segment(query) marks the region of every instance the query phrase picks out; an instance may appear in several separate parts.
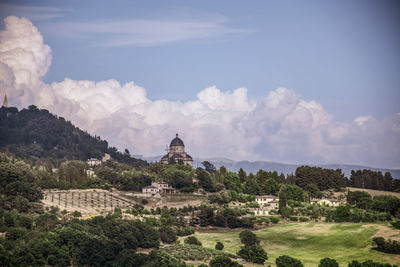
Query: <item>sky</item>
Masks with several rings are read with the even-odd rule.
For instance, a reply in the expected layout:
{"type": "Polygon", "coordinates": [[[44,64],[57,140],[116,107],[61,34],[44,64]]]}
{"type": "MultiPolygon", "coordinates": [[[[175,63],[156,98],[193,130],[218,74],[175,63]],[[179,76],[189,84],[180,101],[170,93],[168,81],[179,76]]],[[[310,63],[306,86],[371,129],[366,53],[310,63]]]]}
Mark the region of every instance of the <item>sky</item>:
{"type": "Polygon", "coordinates": [[[34,104],[65,117],[81,128],[106,139],[121,150],[127,148],[133,153],[147,156],[163,154],[166,145],[178,131],[186,146],[187,152],[195,157],[226,157],[239,160],[262,160],[301,164],[343,163],[400,169],[400,4],[396,1],[345,0],[333,1],[52,1],[0,1],[0,94],[6,90],[11,104],[21,108],[34,104]]]}

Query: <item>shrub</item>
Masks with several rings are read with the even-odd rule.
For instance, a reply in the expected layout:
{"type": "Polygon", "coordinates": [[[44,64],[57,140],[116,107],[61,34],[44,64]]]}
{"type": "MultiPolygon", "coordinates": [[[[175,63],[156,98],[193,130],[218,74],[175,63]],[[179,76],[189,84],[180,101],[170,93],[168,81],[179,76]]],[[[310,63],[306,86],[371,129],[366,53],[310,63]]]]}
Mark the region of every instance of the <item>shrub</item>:
{"type": "Polygon", "coordinates": [[[172,244],[174,245],[167,246],[162,249],[162,250],[175,257],[179,259],[186,260],[208,260],[212,258],[213,257],[223,255],[223,256],[227,256],[231,258],[235,258],[237,256],[232,254],[228,253],[222,251],[209,248],[206,248],[202,246],[191,245],[185,244],[172,244]]]}
{"type": "Polygon", "coordinates": [[[358,262],[357,260],[353,260],[352,262],[348,264],[348,267],[392,267],[392,266],[394,267],[398,265],[392,265],[388,263],[382,263],[374,262],[371,260],[366,261],[362,263],[358,262]]]}
{"type": "Polygon", "coordinates": [[[202,243],[194,236],[190,236],[188,237],[184,240],[185,245],[186,244],[189,244],[193,245],[202,246],[202,243]]]}
{"type": "Polygon", "coordinates": [[[223,250],[224,246],[222,242],[218,241],[216,244],[215,249],[218,250],[223,250]]]}
{"type": "Polygon", "coordinates": [[[75,210],[72,214],[73,217],[82,217],[82,215],[80,211],[75,210]]]}
{"type": "Polygon", "coordinates": [[[256,244],[249,246],[244,246],[238,253],[238,255],[247,261],[253,262],[256,263],[264,263],[264,261],[268,259],[267,253],[265,251],[260,245],[256,244]]]}
{"type": "Polygon", "coordinates": [[[300,222],[305,222],[309,221],[309,218],[305,217],[301,217],[299,218],[300,222]]]}
{"type": "Polygon", "coordinates": [[[14,228],[9,228],[6,233],[5,238],[6,236],[6,240],[10,240],[13,241],[17,240],[26,236],[28,232],[27,231],[25,228],[16,228],[12,227],[14,228]]]}
{"type": "Polygon", "coordinates": [[[241,232],[240,232],[239,236],[241,241],[245,246],[249,246],[259,244],[259,242],[260,242],[255,234],[249,230],[245,230],[241,232]]]}
{"type": "Polygon", "coordinates": [[[297,223],[298,219],[298,218],[294,216],[292,216],[288,219],[290,219],[290,221],[296,221],[297,223]]]}
{"type": "Polygon", "coordinates": [[[390,238],[387,242],[383,237],[377,237],[373,238],[373,244],[374,242],[377,246],[375,249],[377,250],[385,253],[400,254],[400,242],[399,242],[395,240],[391,241],[390,238]]]}
{"type": "Polygon", "coordinates": [[[183,262],[167,253],[166,253],[162,251],[153,250],[149,255],[152,260],[148,263],[145,265],[152,266],[167,266],[186,267],[187,265],[183,262]]]}
{"type": "Polygon", "coordinates": [[[229,267],[242,267],[244,266],[240,264],[235,261],[231,260],[229,257],[220,255],[222,256],[217,256],[212,259],[209,264],[210,267],[222,267],[220,266],[229,267]]]}
{"type": "Polygon", "coordinates": [[[284,256],[280,256],[276,259],[276,263],[277,267],[304,267],[304,266],[301,262],[301,261],[286,255],[282,255],[284,256]]]}
{"type": "Polygon", "coordinates": [[[328,257],[321,259],[319,264],[318,267],[337,267],[339,266],[336,260],[328,258],[328,257]]]}
{"type": "Polygon", "coordinates": [[[273,224],[277,224],[278,223],[280,219],[278,217],[270,216],[269,219],[273,224]]]}
{"type": "Polygon", "coordinates": [[[397,229],[400,229],[400,220],[396,220],[398,221],[391,222],[392,226],[397,229]]]}
{"type": "Polygon", "coordinates": [[[175,243],[177,239],[176,232],[171,227],[167,226],[164,226],[159,229],[160,237],[161,241],[165,243],[172,244],[170,243],[175,243]]]}
{"type": "Polygon", "coordinates": [[[177,231],[177,235],[180,236],[187,236],[193,234],[194,234],[194,229],[192,228],[188,228],[184,227],[186,228],[178,228],[177,231]]]}

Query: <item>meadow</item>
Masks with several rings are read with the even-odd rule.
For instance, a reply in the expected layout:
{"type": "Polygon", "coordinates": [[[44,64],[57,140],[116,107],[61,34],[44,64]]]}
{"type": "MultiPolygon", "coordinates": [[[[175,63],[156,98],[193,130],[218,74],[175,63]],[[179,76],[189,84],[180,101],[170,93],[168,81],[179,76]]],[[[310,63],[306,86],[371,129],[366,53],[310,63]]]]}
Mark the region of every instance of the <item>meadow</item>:
{"type": "MultiPolygon", "coordinates": [[[[308,267],[318,266],[320,259],[327,257],[336,259],[340,266],[345,266],[353,260],[363,261],[371,259],[375,261],[384,262],[388,262],[394,264],[400,264],[400,255],[385,254],[371,249],[372,245],[371,241],[373,236],[382,236],[388,238],[400,240],[400,231],[393,228],[388,224],[380,223],[373,224],[357,223],[313,223],[294,223],[278,225],[254,231],[255,234],[260,238],[261,244],[268,253],[268,259],[265,263],[268,265],[275,266],[275,259],[281,255],[288,255],[302,261],[304,265],[308,267]]],[[[241,245],[239,237],[239,232],[217,232],[213,233],[196,233],[195,235],[202,243],[204,247],[210,248],[214,248],[217,241],[223,242],[225,246],[223,250],[234,254],[239,250],[241,245]]]]}

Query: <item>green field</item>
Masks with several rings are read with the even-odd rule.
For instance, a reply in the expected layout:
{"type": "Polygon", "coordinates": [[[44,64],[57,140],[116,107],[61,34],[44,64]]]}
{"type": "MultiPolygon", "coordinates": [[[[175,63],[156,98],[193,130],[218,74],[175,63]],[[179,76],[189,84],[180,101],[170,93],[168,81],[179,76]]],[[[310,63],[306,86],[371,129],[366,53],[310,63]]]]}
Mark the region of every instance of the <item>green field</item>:
{"type": "MultiPolygon", "coordinates": [[[[400,231],[394,229],[387,224],[337,223],[292,223],[290,224],[279,225],[259,230],[253,232],[261,239],[261,244],[267,252],[269,258],[267,264],[275,265],[275,259],[281,255],[287,255],[301,260],[305,266],[317,266],[321,258],[327,257],[336,259],[340,266],[347,266],[348,262],[354,259],[361,261],[371,259],[375,261],[388,262],[394,264],[400,264],[400,255],[385,254],[371,249],[371,241],[373,236],[382,236],[386,238],[400,239],[400,231]]],[[[234,253],[238,251],[241,244],[238,236],[239,232],[195,233],[196,237],[202,242],[204,247],[213,248],[218,240],[223,242],[225,246],[224,251],[234,253]]]]}

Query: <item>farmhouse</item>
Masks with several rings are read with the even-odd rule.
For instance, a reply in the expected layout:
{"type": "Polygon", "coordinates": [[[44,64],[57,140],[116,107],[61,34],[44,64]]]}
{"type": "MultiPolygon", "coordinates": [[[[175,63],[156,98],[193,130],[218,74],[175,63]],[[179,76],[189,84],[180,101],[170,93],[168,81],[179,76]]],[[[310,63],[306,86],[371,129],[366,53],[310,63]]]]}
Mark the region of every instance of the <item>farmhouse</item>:
{"type": "Polygon", "coordinates": [[[267,204],[271,203],[269,202],[275,201],[279,203],[279,198],[276,196],[268,195],[264,195],[266,196],[256,196],[255,201],[256,199],[256,201],[261,207],[263,206],[267,206],[267,204]]]}
{"type": "Polygon", "coordinates": [[[100,166],[102,163],[102,161],[98,159],[95,158],[91,158],[86,161],[86,162],[89,166],[93,167],[96,166],[100,166]]]}
{"type": "Polygon", "coordinates": [[[165,182],[154,182],[149,186],[143,187],[142,189],[142,193],[151,194],[172,194],[176,194],[180,192],[178,191],[172,187],[172,186],[165,182]]]}
{"type": "Polygon", "coordinates": [[[340,202],[339,201],[335,199],[330,199],[325,198],[321,199],[313,199],[312,198],[311,203],[322,205],[329,206],[339,206],[340,204],[340,202]]]}
{"type": "Polygon", "coordinates": [[[254,210],[253,208],[254,215],[257,216],[264,216],[269,215],[269,210],[265,208],[255,208],[254,210]]]}
{"type": "Polygon", "coordinates": [[[169,149],[167,149],[168,153],[162,157],[161,162],[165,164],[175,163],[179,163],[181,162],[188,165],[193,166],[193,160],[191,156],[186,153],[184,147],[185,147],[183,141],[178,137],[178,133],[177,133],[175,138],[172,140],[170,144],[169,149]]]}

